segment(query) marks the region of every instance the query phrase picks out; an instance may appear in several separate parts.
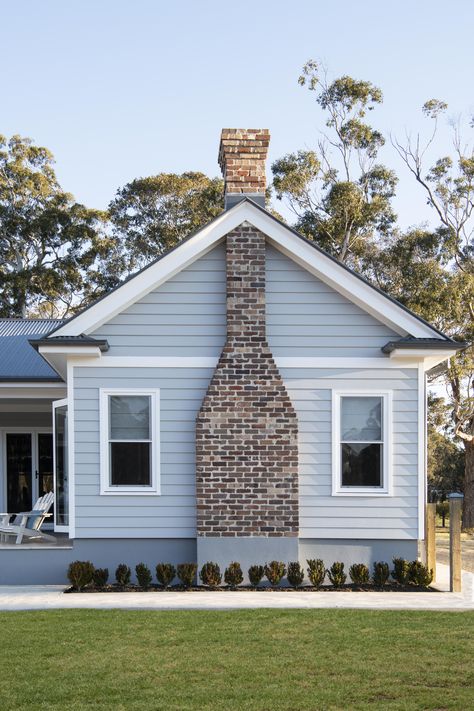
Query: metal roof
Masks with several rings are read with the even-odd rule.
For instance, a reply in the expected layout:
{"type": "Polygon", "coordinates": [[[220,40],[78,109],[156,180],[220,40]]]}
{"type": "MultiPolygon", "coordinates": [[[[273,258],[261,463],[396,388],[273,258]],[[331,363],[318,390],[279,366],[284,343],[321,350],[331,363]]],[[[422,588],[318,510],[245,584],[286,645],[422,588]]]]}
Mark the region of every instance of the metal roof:
{"type": "Polygon", "coordinates": [[[58,375],[35,350],[29,343],[29,339],[41,338],[59,325],[64,321],[57,319],[5,319],[0,319],[0,381],[56,381],[61,379],[58,375]]]}
{"type": "Polygon", "coordinates": [[[390,341],[382,347],[381,351],[387,354],[392,352],[397,349],[405,349],[407,350],[421,348],[431,348],[444,350],[451,349],[454,351],[461,350],[467,347],[470,344],[463,342],[458,342],[451,340],[445,340],[433,338],[419,338],[408,336],[394,341],[390,341]]]}

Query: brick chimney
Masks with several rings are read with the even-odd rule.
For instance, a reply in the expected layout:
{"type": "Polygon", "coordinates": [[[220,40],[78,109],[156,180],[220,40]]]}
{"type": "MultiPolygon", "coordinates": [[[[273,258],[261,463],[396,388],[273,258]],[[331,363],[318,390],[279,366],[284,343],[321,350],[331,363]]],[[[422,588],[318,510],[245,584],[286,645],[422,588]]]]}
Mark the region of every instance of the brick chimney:
{"type": "MultiPolygon", "coordinates": [[[[242,567],[271,560],[298,560],[298,427],[296,415],[266,339],[265,276],[266,236],[250,224],[245,222],[226,235],[227,322],[227,339],[196,421],[196,466],[198,561],[200,565],[207,560],[217,561],[223,567],[233,560],[241,561],[242,567]]],[[[238,184],[243,186],[258,185],[263,195],[264,181],[262,151],[259,144],[254,166],[249,148],[249,132],[227,130],[222,134],[233,136],[231,146],[239,161],[245,160],[247,177],[238,184]],[[249,176],[255,176],[256,180],[250,184],[249,176]]],[[[260,134],[266,137],[265,154],[268,143],[268,132],[252,131],[258,144],[260,134]]]]}
{"type": "Polygon", "coordinates": [[[244,197],[249,197],[261,206],[265,208],[265,195],[266,185],[265,166],[270,138],[269,129],[222,129],[218,160],[225,182],[225,209],[229,209],[244,197]]]}

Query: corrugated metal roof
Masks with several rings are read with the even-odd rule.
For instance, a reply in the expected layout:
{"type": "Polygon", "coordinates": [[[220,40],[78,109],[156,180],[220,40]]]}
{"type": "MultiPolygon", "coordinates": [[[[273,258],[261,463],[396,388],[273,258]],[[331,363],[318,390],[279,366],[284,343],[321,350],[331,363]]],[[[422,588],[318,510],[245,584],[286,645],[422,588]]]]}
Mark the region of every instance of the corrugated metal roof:
{"type": "Polygon", "coordinates": [[[36,337],[41,338],[63,322],[58,319],[0,319],[0,380],[56,380],[60,379],[58,375],[27,341],[36,337]]]}
{"type": "Polygon", "coordinates": [[[26,335],[30,336],[47,334],[55,328],[59,327],[65,321],[62,319],[34,319],[12,318],[0,318],[0,336],[13,336],[26,335]]]}

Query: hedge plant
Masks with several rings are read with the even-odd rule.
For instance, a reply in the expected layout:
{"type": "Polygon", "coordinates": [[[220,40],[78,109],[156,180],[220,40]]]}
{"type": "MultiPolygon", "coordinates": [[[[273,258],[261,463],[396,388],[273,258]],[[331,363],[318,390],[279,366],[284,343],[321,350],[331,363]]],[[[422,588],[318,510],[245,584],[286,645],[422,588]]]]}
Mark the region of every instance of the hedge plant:
{"type": "Polygon", "coordinates": [[[224,575],[224,581],[230,588],[234,589],[243,582],[243,575],[240,563],[236,562],[231,562],[225,570],[224,575]]]}
{"type": "Polygon", "coordinates": [[[93,581],[95,586],[99,588],[105,587],[107,583],[109,575],[109,570],[106,568],[95,568],[93,574],[93,581]]]}
{"type": "Polygon", "coordinates": [[[409,574],[410,566],[409,562],[405,559],[401,558],[393,558],[393,569],[391,572],[393,579],[399,584],[403,586],[407,584],[409,579],[409,574]]]}
{"type": "Polygon", "coordinates": [[[193,584],[196,575],[197,569],[197,564],[193,563],[182,563],[177,566],[177,575],[181,582],[185,588],[190,588],[193,584]]]}
{"type": "Polygon", "coordinates": [[[344,562],[334,562],[330,568],[327,571],[328,576],[331,583],[335,588],[339,588],[343,586],[346,582],[347,576],[344,571],[344,562]]]}
{"type": "Polygon", "coordinates": [[[380,588],[384,587],[387,583],[390,576],[390,571],[388,563],[384,562],[374,562],[373,567],[373,574],[372,578],[375,586],[380,588]]]}
{"type": "Polygon", "coordinates": [[[326,575],[326,569],[323,560],[319,559],[307,559],[308,568],[307,569],[308,577],[311,583],[311,585],[317,589],[319,589],[323,583],[326,575]]]}
{"type": "Polygon", "coordinates": [[[92,563],[88,561],[75,561],[70,563],[67,573],[68,578],[74,589],[80,592],[83,588],[91,583],[93,579],[94,567],[92,563]]]}
{"type": "Polygon", "coordinates": [[[170,563],[160,563],[156,565],[156,576],[159,583],[163,588],[169,587],[176,575],[176,570],[174,566],[170,563]]]}
{"type": "Polygon", "coordinates": [[[370,572],[368,566],[364,564],[360,563],[351,565],[349,569],[349,575],[353,583],[358,586],[363,585],[369,583],[370,577],[370,572]]]}
{"type": "Polygon", "coordinates": [[[129,567],[125,564],[119,564],[116,569],[115,573],[115,577],[117,584],[121,587],[125,587],[129,585],[131,577],[131,571],[129,567]]]}
{"type": "Polygon", "coordinates": [[[301,586],[303,582],[304,578],[304,571],[302,567],[299,562],[289,562],[287,568],[287,579],[289,583],[292,587],[297,588],[301,586]]]}
{"type": "Polygon", "coordinates": [[[218,564],[213,562],[206,562],[202,567],[199,576],[203,584],[213,588],[219,587],[221,583],[222,579],[222,575],[218,564]]]}
{"type": "Polygon", "coordinates": [[[285,564],[283,562],[274,560],[269,563],[265,565],[264,571],[265,575],[272,586],[273,587],[278,586],[285,574],[286,570],[285,564]]]}
{"type": "Polygon", "coordinates": [[[409,564],[409,571],[408,578],[410,583],[416,586],[421,587],[428,587],[431,583],[433,579],[433,570],[428,568],[428,567],[419,561],[414,561],[409,564]]]}
{"type": "Polygon", "coordinates": [[[152,574],[148,566],[143,563],[138,563],[135,568],[136,575],[139,586],[144,590],[148,590],[150,588],[152,581],[152,574]]]}
{"type": "Polygon", "coordinates": [[[248,576],[250,583],[253,588],[257,588],[260,584],[263,578],[264,574],[264,567],[260,565],[252,565],[248,570],[248,576]]]}

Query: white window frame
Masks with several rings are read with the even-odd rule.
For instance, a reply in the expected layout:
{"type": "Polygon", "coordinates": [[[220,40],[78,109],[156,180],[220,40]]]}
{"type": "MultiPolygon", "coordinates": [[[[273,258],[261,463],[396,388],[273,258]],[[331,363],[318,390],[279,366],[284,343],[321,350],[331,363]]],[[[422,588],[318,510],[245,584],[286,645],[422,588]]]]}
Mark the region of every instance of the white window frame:
{"type": "Polygon", "coordinates": [[[389,390],[332,390],[332,496],[359,497],[386,497],[392,495],[392,443],[393,437],[392,414],[393,393],[389,390]],[[382,487],[343,487],[341,480],[341,456],[340,452],[341,440],[341,401],[342,397],[381,397],[383,405],[382,440],[383,451],[382,464],[382,487]]]}
{"type": "Polygon", "coordinates": [[[100,410],[100,494],[109,496],[160,495],[160,430],[159,425],[160,389],[109,389],[99,390],[100,410]],[[134,396],[132,395],[150,396],[151,461],[151,481],[150,485],[131,486],[111,485],[110,478],[109,433],[109,397],[114,396],[134,396]]]}

